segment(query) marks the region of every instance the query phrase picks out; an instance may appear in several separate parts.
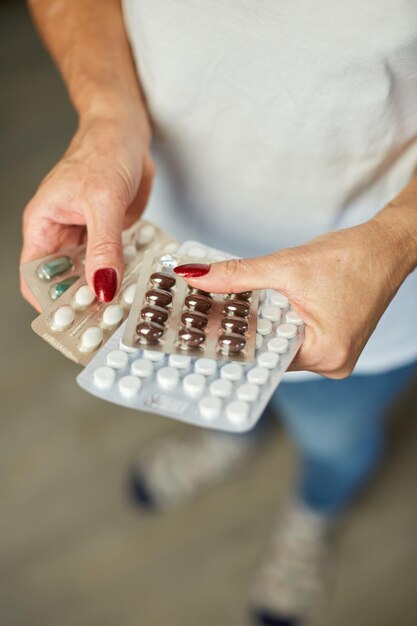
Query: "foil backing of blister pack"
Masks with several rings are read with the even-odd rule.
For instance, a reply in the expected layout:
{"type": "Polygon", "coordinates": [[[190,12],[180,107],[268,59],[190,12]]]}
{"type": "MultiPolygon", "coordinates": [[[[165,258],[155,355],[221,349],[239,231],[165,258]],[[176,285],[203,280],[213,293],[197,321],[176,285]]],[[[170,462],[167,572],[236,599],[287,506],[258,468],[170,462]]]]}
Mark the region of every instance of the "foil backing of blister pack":
{"type": "Polygon", "coordinates": [[[123,233],[123,240],[126,264],[121,287],[118,296],[110,303],[103,303],[97,300],[88,287],[84,274],[55,302],[44,310],[32,323],[33,330],[51,345],[73,361],[86,365],[93,356],[127,317],[132,303],[139,269],[146,251],[151,250],[155,253],[159,251],[171,252],[179,247],[177,241],[155,225],[141,219],[123,233]],[[126,255],[126,250],[130,248],[130,255],[126,255]]]}

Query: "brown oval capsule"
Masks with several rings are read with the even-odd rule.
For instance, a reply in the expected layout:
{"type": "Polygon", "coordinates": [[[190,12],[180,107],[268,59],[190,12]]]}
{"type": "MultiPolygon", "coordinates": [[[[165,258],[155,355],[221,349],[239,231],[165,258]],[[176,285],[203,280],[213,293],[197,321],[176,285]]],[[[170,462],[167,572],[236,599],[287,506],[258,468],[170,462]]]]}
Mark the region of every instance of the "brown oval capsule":
{"type": "Polygon", "coordinates": [[[212,297],[210,293],[200,289],[194,288],[190,288],[190,292],[191,294],[195,294],[205,296],[211,299],[212,297]]]}
{"type": "Polygon", "coordinates": [[[194,348],[199,347],[205,340],[205,334],[201,329],[190,327],[182,328],[178,333],[178,337],[183,346],[194,348]]]}
{"type": "Polygon", "coordinates": [[[185,311],[181,316],[181,322],[186,326],[191,326],[198,329],[202,329],[206,327],[208,323],[208,317],[206,314],[195,311],[185,311]]]}
{"type": "Polygon", "coordinates": [[[154,272],[150,277],[150,281],[152,285],[163,290],[170,291],[176,283],[176,279],[170,274],[163,272],[154,272]]]}
{"type": "Polygon", "coordinates": [[[223,312],[229,316],[248,317],[250,313],[250,306],[247,302],[236,299],[233,299],[226,302],[224,306],[223,312]]]}
{"type": "Polygon", "coordinates": [[[163,324],[167,321],[168,317],[168,313],[166,309],[162,307],[156,306],[145,306],[141,311],[141,317],[146,321],[151,322],[155,322],[159,324],[163,324]]]}
{"type": "Polygon", "coordinates": [[[206,296],[201,295],[197,294],[191,294],[184,299],[184,303],[189,309],[197,311],[203,313],[207,313],[210,309],[212,305],[211,299],[206,296]]]}
{"type": "Polygon", "coordinates": [[[236,333],[243,334],[248,331],[248,323],[246,319],[238,317],[226,317],[221,320],[221,327],[225,330],[230,333],[236,333]]]}
{"type": "Polygon", "coordinates": [[[237,353],[241,351],[245,348],[246,344],[246,339],[240,334],[233,333],[231,334],[221,334],[218,340],[218,344],[222,352],[227,353],[237,353]]]}
{"type": "Polygon", "coordinates": [[[136,332],[138,336],[141,343],[152,344],[157,343],[162,336],[164,332],[164,327],[158,323],[152,322],[140,322],[136,327],[136,332]]]}
{"type": "Polygon", "coordinates": [[[252,296],[252,291],[247,291],[238,293],[232,295],[233,298],[235,298],[239,300],[245,300],[245,301],[249,300],[252,296]]]}
{"type": "Polygon", "coordinates": [[[165,307],[171,304],[172,300],[172,295],[168,292],[161,289],[151,289],[146,294],[146,300],[151,304],[155,306],[165,307]]]}

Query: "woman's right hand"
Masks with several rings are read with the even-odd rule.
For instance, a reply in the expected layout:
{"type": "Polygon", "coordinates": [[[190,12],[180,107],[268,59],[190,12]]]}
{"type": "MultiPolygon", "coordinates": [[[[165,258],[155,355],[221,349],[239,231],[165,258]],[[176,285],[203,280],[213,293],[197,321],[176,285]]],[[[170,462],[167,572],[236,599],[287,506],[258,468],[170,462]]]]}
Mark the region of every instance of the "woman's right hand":
{"type": "MultiPolygon", "coordinates": [[[[154,171],[154,166],[150,152],[150,134],[145,138],[134,121],[103,119],[84,122],[78,129],[63,157],[45,178],[24,211],[23,222],[23,246],[21,256],[21,264],[86,241],[87,247],[85,269],[88,284],[101,301],[112,301],[120,286],[124,267],[121,237],[122,230],[132,224],[144,210],[150,193],[154,171]]],[[[38,305],[25,282],[21,278],[21,291],[26,300],[39,310],[38,305]]]]}

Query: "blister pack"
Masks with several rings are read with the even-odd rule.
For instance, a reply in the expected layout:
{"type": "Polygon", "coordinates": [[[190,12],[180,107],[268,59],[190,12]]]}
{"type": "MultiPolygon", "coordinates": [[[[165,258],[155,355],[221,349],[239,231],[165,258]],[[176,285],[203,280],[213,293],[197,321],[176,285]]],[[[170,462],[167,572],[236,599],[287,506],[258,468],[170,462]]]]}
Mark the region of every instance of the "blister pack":
{"type": "Polygon", "coordinates": [[[259,296],[257,291],[230,295],[210,293],[189,287],[186,282],[172,270],[178,265],[198,261],[200,257],[171,254],[156,255],[151,251],[146,253],[139,274],[135,296],[122,342],[131,347],[140,347],[171,354],[185,355],[242,362],[253,361],[255,350],[256,320],[259,296]]]}
{"type": "Polygon", "coordinates": [[[95,353],[120,325],[127,316],[133,301],[136,288],[137,277],[145,252],[149,250],[169,253],[177,249],[179,244],[170,236],[158,227],[146,221],[142,220],[123,233],[123,240],[126,266],[120,291],[117,297],[109,304],[98,301],[88,286],[84,275],[67,290],[56,303],[49,307],[31,323],[33,330],[49,343],[73,361],[86,365],[95,353]]]}

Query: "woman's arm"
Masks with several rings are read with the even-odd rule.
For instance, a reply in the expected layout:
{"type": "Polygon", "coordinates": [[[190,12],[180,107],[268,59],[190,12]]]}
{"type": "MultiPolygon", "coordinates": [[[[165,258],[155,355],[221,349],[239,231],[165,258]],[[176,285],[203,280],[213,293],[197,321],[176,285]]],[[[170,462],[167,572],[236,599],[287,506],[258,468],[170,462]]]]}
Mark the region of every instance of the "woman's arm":
{"type": "MultiPolygon", "coordinates": [[[[24,241],[21,262],[27,261],[83,241],[88,230],[86,273],[88,282],[102,300],[111,301],[119,287],[123,271],[123,258],[121,244],[121,231],[143,211],[150,191],[154,168],[149,150],[151,131],[143,96],[141,92],[124,26],[120,0],[29,0],[30,9],[38,29],[62,75],[79,118],[78,128],[65,154],[43,181],[24,212],[23,229],[24,241]]],[[[21,290],[28,301],[37,306],[24,283],[21,290]]]]}

